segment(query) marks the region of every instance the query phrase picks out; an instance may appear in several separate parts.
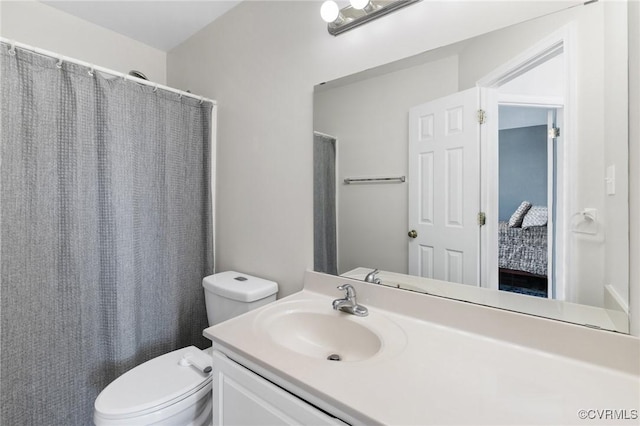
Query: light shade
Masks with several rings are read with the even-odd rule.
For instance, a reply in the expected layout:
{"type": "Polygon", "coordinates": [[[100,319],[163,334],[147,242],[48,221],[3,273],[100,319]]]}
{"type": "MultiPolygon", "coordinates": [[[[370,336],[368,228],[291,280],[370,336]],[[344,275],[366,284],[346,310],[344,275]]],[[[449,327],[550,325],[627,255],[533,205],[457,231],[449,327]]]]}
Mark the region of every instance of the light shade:
{"type": "Polygon", "coordinates": [[[321,16],[324,21],[328,23],[334,22],[339,16],[340,10],[336,2],[332,0],[326,0],[322,5],[320,11],[321,16]]]}
{"type": "Polygon", "coordinates": [[[350,0],[350,3],[353,8],[359,10],[365,9],[369,4],[370,2],[370,0],[350,0]]]}

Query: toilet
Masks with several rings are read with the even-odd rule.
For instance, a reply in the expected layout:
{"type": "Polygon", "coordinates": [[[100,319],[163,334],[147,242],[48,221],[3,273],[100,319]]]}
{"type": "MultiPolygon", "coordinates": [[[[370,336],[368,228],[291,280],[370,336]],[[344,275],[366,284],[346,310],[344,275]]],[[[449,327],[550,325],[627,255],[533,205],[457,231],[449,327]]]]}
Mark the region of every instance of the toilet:
{"type": "MultiPolygon", "coordinates": [[[[149,425],[196,426],[212,424],[212,405],[211,348],[202,351],[193,345],[154,358],[128,371],[109,384],[97,397],[94,406],[94,423],[98,426],[118,426],[149,425]]],[[[233,271],[227,271],[203,278],[206,308],[209,326],[214,325],[269,303],[275,301],[278,288],[277,283],[233,271]]]]}

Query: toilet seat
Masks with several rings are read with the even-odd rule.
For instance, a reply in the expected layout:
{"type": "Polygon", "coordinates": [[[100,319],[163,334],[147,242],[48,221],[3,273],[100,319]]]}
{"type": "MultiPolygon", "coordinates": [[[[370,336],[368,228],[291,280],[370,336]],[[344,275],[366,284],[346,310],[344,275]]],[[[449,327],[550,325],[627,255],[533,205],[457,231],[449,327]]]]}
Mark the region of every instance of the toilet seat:
{"type": "Polygon", "coordinates": [[[206,397],[211,388],[211,374],[204,374],[192,366],[181,364],[180,360],[189,352],[201,352],[197,347],[190,346],[160,356],[150,360],[128,371],[109,384],[100,394],[95,402],[95,416],[107,420],[120,420],[129,419],[165,410],[173,412],[181,409],[180,402],[187,400],[185,405],[192,404],[199,398],[206,397]]]}

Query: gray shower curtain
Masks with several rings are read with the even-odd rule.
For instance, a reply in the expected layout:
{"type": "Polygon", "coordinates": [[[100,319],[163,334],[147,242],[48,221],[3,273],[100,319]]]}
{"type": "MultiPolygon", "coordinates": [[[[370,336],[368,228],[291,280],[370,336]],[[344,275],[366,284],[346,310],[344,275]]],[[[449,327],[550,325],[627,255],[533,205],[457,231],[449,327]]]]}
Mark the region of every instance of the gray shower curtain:
{"type": "Polygon", "coordinates": [[[337,275],[337,252],[336,199],[336,138],[314,132],[314,146],[313,150],[314,170],[314,271],[337,275]]]}
{"type": "Polygon", "coordinates": [[[0,43],[1,57],[0,246],[0,378],[1,394],[0,425],[91,425],[94,398],[108,383],[127,370],[158,355],[187,345],[207,346],[201,334],[207,323],[201,279],[212,272],[213,263],[209,159],[212,105],[117,78],[89,74],[85,67],[64,62],[58,69],[56,60],[19,49],[11,56],[6,45],[0,43]]]}

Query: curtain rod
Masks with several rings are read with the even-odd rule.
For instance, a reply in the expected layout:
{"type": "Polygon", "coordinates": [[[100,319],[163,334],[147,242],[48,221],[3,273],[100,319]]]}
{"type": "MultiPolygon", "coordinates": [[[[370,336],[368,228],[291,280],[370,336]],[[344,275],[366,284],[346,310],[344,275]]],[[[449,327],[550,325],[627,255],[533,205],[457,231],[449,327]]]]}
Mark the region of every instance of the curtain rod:
{"type": "Polygon", "coordinates": [[[63,62],[67,62],[86,67],[92,71],[96,71],[125,79],[166,91],[178,94],[181,96],[192,98],[205,102],[209,102],[215,105],[217,104],[215,100],[195,95],[191,93],[173,88],[136,77],[79,60],[39,48],[14,41],[0,36],[0,42],[8,45],[11,52],[17,47],[41,55],[47,56],[53,58],[58,59],[63,62]]]}

